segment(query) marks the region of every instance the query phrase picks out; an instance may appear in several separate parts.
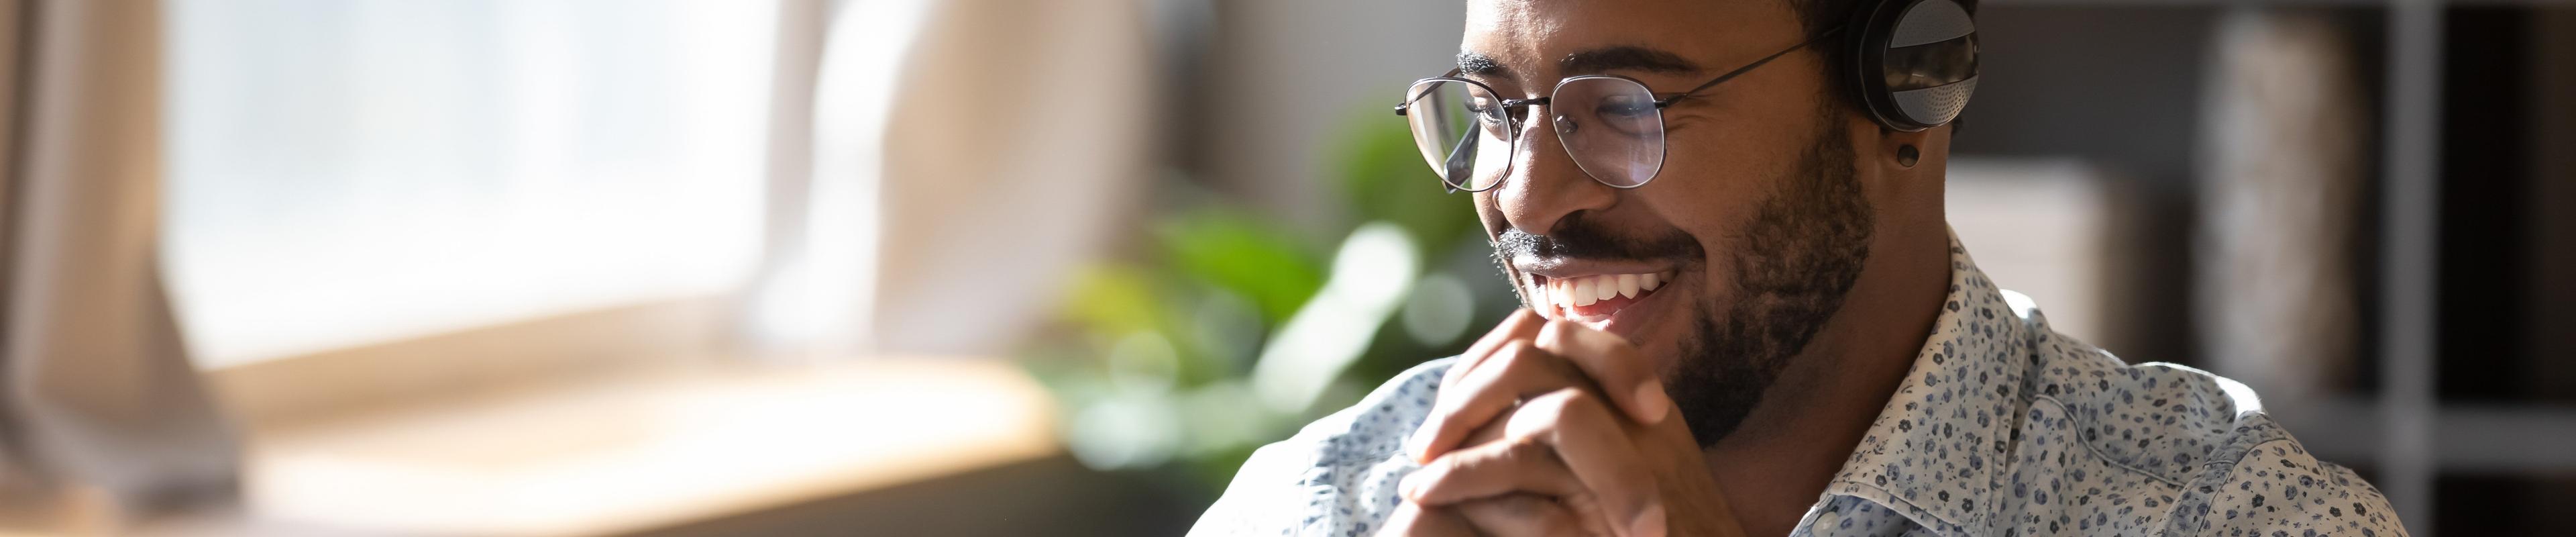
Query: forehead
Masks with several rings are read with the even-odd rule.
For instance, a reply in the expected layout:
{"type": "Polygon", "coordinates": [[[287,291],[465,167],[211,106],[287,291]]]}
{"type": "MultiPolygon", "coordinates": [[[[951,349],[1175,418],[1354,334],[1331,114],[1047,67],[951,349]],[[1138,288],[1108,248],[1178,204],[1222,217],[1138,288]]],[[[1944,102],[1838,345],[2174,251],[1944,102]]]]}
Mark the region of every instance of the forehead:
{"type": "Polygon", "coordinates": [[[1726,64],[1747,61],[1802,40],[1800,23],[1787,2],[1799,0],[1468,0],[1461,51],[1489,58],[1516,77],[1530,80],[1549,79],[1583,73],[1559,73],[1556,64],[1570,54],[1613,47],[1637,47],[1668,52],[1709,67],[1726,68],[1726,64]]]}

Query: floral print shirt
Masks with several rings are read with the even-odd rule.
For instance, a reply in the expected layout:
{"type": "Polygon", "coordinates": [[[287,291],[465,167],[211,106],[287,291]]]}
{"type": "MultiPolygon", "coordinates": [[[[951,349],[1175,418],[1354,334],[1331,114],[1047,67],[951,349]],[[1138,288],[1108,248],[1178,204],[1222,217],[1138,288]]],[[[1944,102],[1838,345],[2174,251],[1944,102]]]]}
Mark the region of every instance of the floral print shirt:
{"type": "MultiPolygon", "coordinates": [[[[2316,459],[2262,410],[2254,394],[2242,384],[2192,368],[2162,363],[2126,364],[2109,353],[2054,332],[2029,298],[1996,288],[1953,237],[1950,295],[1908,375],[1793,534],[1797,536],[1999,536],[2144,535],[2245,537],[2402,536],[2406,533],[2380,493],[2348,469],[2316,459]]],[[[1408,370],[1347,409],[1313,423],[1290,439],[1261,448],[1242,468],[1222,497],[1199,521],[1191,535],[1361,536],[1373,533],[1399,502],[1396,484],[1416,466],[1401,454],[1403,441],[1426,418],[1450,360],[1443,358],[1408,370]]]]}

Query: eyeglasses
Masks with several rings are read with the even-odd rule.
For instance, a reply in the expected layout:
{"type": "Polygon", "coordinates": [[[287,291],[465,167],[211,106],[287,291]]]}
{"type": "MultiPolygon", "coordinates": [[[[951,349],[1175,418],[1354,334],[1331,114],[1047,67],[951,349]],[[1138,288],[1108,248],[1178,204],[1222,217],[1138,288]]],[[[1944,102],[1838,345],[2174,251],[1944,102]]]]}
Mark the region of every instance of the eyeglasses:
{"type": "Polygon", "coordinates": [[[1532,99],[1501,99],[1488,85],[1458,77],[1455,70],[1444,76],[1417,80],[1407,91],[1407,99],[1394,108],[1397,115],[1407,116],[1418,150],[1447,186],[1455,190],[1480,191],[1491,189],[1508,175],[1525,106],[1547,106],[1552,113],[1551,124],[1565,150],[1585,173],[1605,185],[1626,189],[1640,187],[1658,175],[1665,158],[1665,127],[1661,112],[1675,103],[1746,73],[1781,56],[1809,46],[1837,32],[1839,27],[1726,73],[1684,93],[1658,99],[1641,81],[1617,75],[1583,75],[1560,80],[1549,96],[1532,99]]]}

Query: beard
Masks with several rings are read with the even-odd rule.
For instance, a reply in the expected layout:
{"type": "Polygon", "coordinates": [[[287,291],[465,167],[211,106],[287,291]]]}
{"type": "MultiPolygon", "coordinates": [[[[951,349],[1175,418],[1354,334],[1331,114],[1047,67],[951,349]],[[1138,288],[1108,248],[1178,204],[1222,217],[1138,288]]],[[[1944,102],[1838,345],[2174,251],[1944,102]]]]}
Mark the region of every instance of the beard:
{"type": "MultiPolygon", "coordinates": [[[[1665,385],[1698,443],[1705,448],[1732,434],[1755,409],[1786,367],[1839,310],[1866,263],[1875,220],[1857,179],[1851,143],[1829,127],[1811,143],[1796,172],[1778,181],[1740,237],[1741,245],[1728,261],[1734,292],[1702,303],[1694,336],[1680,342],[1680,359],[1664,372],[1665,385]]],[[[1834,125],[1830,113],[1823,125],[1834,125]]]]}
{"type": "MultiPolygon", "coordinates": [[[[1703,449],[1734,433],[1788,366],[1839,309],[1866,262],[1875,221],[1857,178],[1851,145],[1833,126],[1837,118],[1829,106],[1822,115],[1821,128],[1790,175],[1773,179],[1775,187],[1759,205],[1731,257],[1719,261],[1731,276],[1732,288],[1699,305],[1694,330],[1678,343],[1679,358],[1662,373],[1666,389],[1703,449]]],[[[1678,230],[1652,237],[1632,238],[1612,234],[1576,213],[1566,216],[1546,237],[1506,228],[1494,240],[1498,265],[1515,255],[1635,260],[1666,259],[1685,269],[1710,262],[1696,239],[1678,230]]]]}

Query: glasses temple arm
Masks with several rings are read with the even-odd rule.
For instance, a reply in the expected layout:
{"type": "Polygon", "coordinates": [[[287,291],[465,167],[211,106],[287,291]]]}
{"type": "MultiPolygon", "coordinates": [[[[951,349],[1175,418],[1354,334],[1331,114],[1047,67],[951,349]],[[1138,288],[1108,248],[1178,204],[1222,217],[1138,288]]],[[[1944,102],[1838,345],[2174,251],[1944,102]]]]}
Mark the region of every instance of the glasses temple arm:
{"type": "MultiPolygon", "coordinates": [[[[1434,90],[1426,89],[1421,92],[1414,94],[1403,102],[1394,107],[1394,113],[1400,116],[1407,115],[1407,111],[1411,104],[1419,100],[1434,90]]],[[[1457,69],[1453,69],[1441,75],[1441,78],[1458,76],[1461,72],[1457,69]]],[[[1425,79],[1415,83],[1418,85],[1431,79],[1425,79]]]]}
{"type": "Polygon", "coordinates": [[[1813,45],[1839,32],[1843,27],[1837,26],[1794,46],[1779,51],[1721,75],[1680,95],[1665,100],[1662,104],[1666,105],[1684,98],[1688,98],[1717,85],[1746,73],[1784,55],[1813,45]]]}
{"type": "Polygon", "coordinates": [[[1411,104],[1418,101],[1428,95],[1432,90],[1427,89],[1415,94],[1393,108],[1394,112],[1398,116],[1407,115],[1407,111],[1411,104]]]}

